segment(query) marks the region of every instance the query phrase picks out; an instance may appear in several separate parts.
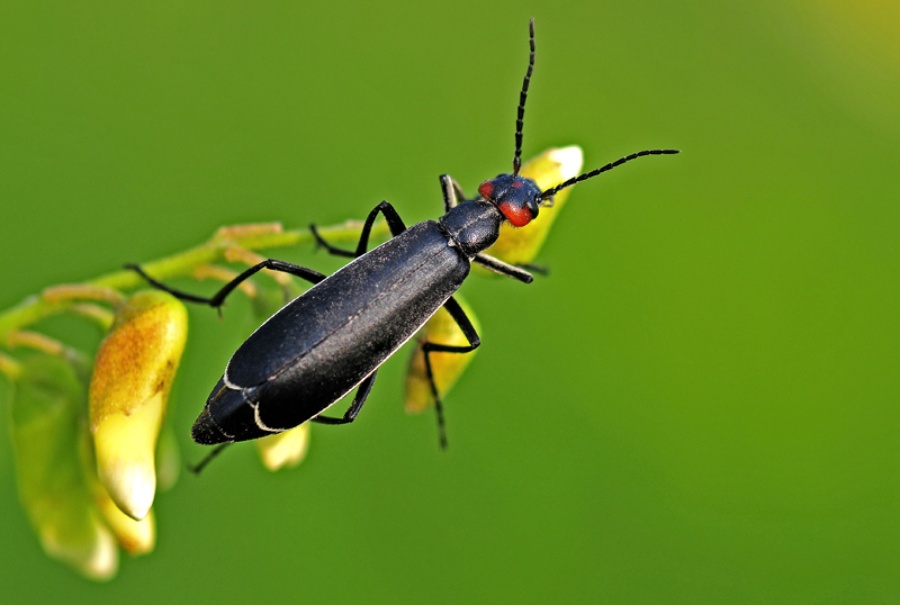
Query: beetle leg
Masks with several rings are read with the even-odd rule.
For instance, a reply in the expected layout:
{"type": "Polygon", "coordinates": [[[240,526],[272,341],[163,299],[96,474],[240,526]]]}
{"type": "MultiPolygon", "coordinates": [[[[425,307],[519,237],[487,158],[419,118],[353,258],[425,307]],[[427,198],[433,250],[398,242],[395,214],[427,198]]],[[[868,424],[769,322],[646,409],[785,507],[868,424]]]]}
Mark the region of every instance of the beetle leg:
{"type": "Polygon", "coordinates": [[[327,276],[317,271],[288,262],[272,259],[267,259],[247,269],[225,285],[211,297],[205,297],[192,294],[172,288],[150,277],[139,265],[129,264],[124,267],[138,273],[152,286],[168,293],[183,301],[206,304],[215,308],[220,308],[229,294],[244,281],[262,269],[268,269],[288,273],[306,280],[314,284],[323,280],[327,276]]]}
{"type": "Polygon", "coordinates": [[[514,266],[536,274],[543,276],[547,276],[550,272],[549,268],[545,265],[527,263],[519,264],[514,266]]]}
{"type": "Polygon", "coordinates": [[[187,466],[188,470],[194,474],[198,474],[202,472],[204,468],[224,450],[227,446],[232,445],[232,442],[225,442],[218,445],[212,450],[197,464],[187,466]]]}
{"type": "MultiPolygon", "coordinates": [[[[531,283],[533,280],[533,275],[523,268],[507,263],[489,255],[485,254],[476,254],[474,261],[487,268],[496,272],[516,279],[525,283],[531,283]]],[[[528,265],[532,270],[536,269],[534,266],[528,265]]],[[[539,269],[537,272],[542,273],[539,269]]]]}
{"type": "Polygon", "coordinates": [[[321,236],[315,224],[310,224],[309,228],[316,241],[317,245],[322,247],[329,253],[333,255],[351,258],[356,258],[356,253],[353,251],[345,250],[332,245],[321,236]]]}
{"type": "Polygon", "coordinates": [[[318,244],[323,247],[331,254],[351,258],[357,258],[367,252],[369,236],[379,212],[383,214],[393,237],[405,231],[406,227],[400,216],[391,204],[385,200],[378,204],[368,215],[363,226],[358,244],[355,252],[336,247],[327,242],[319,233],[315,225],[310,225],[310,229],[318,244]]]}
{"type": "Polygon", "coordinates": [[[319,415],[310,420],[313,422],[332,425],[347,424],[354,421],[369,395],[377,373],[377,369],[360,383],[353,401],[344,416],[340,418],[319,415]]]}
{"type": "Polygon", "coordinates": [[[442,449],[446,449],[447,445],[444,416],[442,403],[435,380],[430,358],[430,353],[435,352],[456,353],[463,354],[475,350],[480,344],[480,338],[471,321],[457,301],[451,297],[445,302],[444,307],[450,314],[469,342],[468,346],[449,345],[425,341],[421,345],[424,356],[426,373],[435,403],[435,409],[437,417],[440,443],[442,449]]]}
{"type": "Polygon", "coordinates": [[[463,191],[457,181],[447,174],[440,175],[440,180],[445,213],[449,212],[453,208],[457,206],[462,201],[466,201],[469,199],[463,191]]]}

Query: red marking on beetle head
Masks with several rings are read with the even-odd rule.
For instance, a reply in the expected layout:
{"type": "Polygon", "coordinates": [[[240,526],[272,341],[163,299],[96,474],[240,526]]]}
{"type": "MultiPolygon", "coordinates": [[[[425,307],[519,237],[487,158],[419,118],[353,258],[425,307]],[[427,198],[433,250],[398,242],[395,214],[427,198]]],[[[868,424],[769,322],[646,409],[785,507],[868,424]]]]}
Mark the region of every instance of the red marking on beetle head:
{"type": "Polygon", "coordinates": [[[488,180],[484,182],[479,186],[478,191],[483,198],[487,200],[491,200],[493,195],[494,189],[493,181],[488,180]]]}
{"type": "Polygon", "coordinates": [[[530,223],[533,218],[531,211],[526,207],[517,205],[511,202],[504,202],[498,205],[498,207],[507,220],[515,227],[521,227],[530,223]]]}

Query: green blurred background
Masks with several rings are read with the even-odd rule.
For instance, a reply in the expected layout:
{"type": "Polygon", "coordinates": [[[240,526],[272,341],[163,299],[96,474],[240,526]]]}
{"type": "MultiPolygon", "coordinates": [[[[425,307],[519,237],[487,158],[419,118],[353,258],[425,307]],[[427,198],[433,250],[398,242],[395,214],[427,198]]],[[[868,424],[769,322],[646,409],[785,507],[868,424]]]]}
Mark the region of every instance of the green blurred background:
{"type": "MultiPolygon", "coordinates": [[[[185,602],[674,603],[900,603],[900,416],[898,412],[900,335],[900,6],[885,2],[580,2],[326,3],[272,2],[38,3],[7,0],[0,5],[0,309],[55,283],[79,280],[190,247],[224,224],[279,220],[291,228],[361,217],[382,198],[391,200],[409,223],[440,214],[439,173],[451,172],[468,189],[510,167],[516,99],[527,58],[527,19],[536,17],[538,55],[525,129],[526,157],[553,145],[582,144],[589,168],[645,147],[679,147],[683,155],[642,160],[576,188],[540,259],[553,273],[528,288],[510,280],[473,279],[463,289],[482,323],[485,347],[446,403],[450,450],[440,453],[432,413],[409,418],[401,408],[402,360],[387,364],[357,425],[314,428],[310,458],[294,472],[263,472],[251,446],[234,447],[199,478],[188,476],[157,500],[159,544],[151,556],[127,560],[113,583],[96,586],[43,555],[16,498],[9,439],[0,437],[0,601],[7,603],[185,602]]],[[[191,310],[192,335],[175,390],[174,421],[190,461],[204,452],[189,442],[188,429],[232,349],[252,327],[238,302],[220,323],[208,309],[191,310]]],[[[340,261],[300,248],[276,255],[329,271],[340,261]]],[[[89,327],[50,322],[75,341],[96,342],[89,327]]]]}

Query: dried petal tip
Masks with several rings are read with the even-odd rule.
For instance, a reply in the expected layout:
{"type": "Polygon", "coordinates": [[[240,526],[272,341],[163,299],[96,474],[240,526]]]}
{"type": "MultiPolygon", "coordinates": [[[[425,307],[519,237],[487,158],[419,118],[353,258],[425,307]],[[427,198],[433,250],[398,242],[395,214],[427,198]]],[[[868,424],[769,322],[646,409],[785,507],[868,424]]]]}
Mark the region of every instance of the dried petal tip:
{"type": "Polygon", "coordinates": [[[187,316],[183,304],[167,293],[153,290],[134,294],[119,308],[113,327],[99,348],[90,387],[90,419],[96,454],[98,475],[116,505],[125,513],[135,519],[143,519],[150,510],[156,489],[155,456],[156,445],[171,386],[184,346],[187,330],[187,316]]]}

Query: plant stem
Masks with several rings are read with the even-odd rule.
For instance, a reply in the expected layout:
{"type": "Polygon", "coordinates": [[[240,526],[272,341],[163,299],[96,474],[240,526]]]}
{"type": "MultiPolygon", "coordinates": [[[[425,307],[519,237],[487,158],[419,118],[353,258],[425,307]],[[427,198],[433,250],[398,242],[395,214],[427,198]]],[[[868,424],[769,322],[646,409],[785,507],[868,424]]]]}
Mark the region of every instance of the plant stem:
{"type": "MultiPolygon", "coordinates": [[[[283,231],[280,224],[268,224],[235,226],[219,229],[207,242],[179,253],[141,264],[142,268],[159,280],[163,280],[190,275],[197,267],[223,260],[227,249],[237,247],[255,251],[267,249],[294,246],[315,241],[309,229],[283,231]]],[[[29,296],[17,305],[0,313],[0,347],[6,348],[9,336],[13,332],[27,327],[43,319],[66,311],[81,301],[77,298],[62,299],[44,297],[43,293],[29,296]]],[[[129,270],[119,270],[76,284],[80,286],[129,290],[141,286],[144,282],[138,274],[129,270]]],[[[360,237],[362,223],[358,221],[347,221],[340,224],[318,228],[321,235],[332,242],[355,241],[360,237]]],[[[389,233],[386,224],[382,220],[372,228],[373,237],[381,237],[389,233]]]]}

